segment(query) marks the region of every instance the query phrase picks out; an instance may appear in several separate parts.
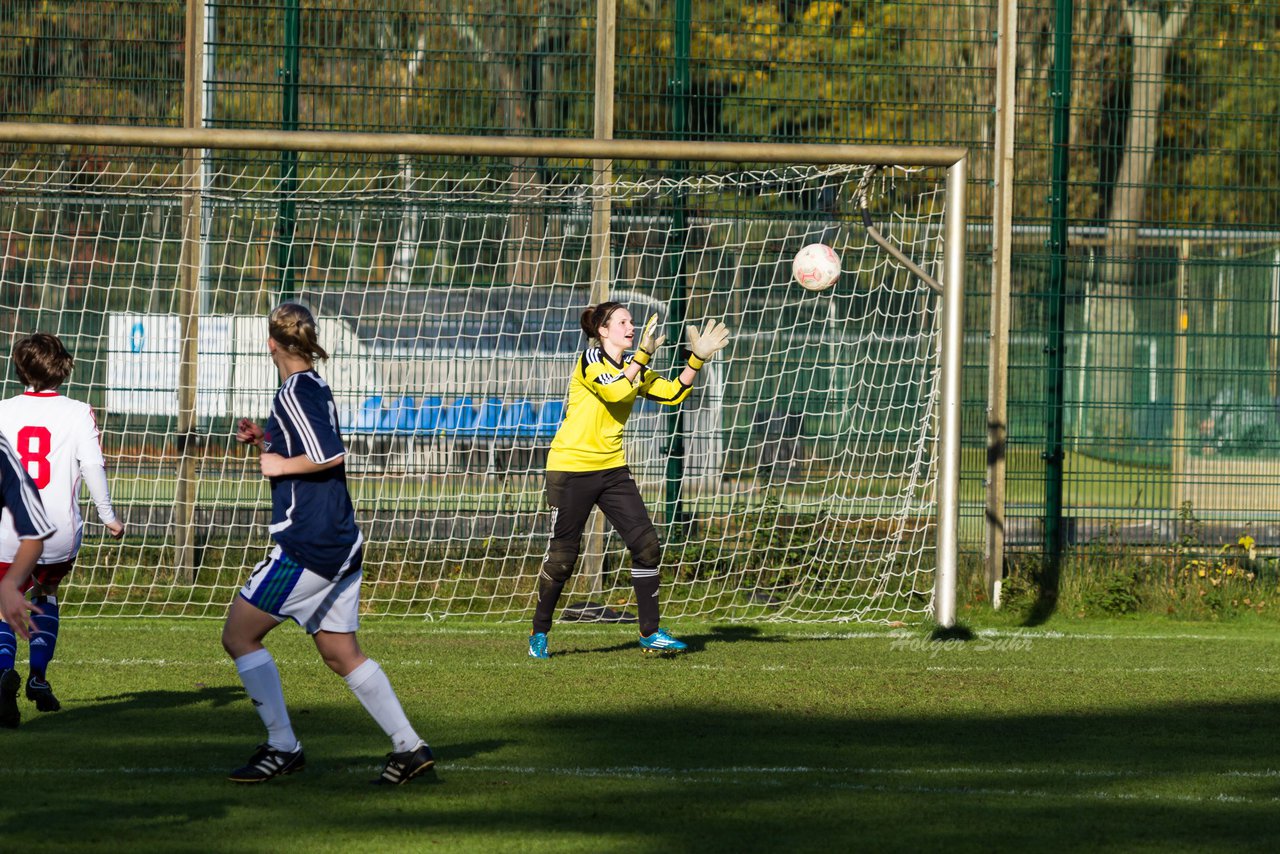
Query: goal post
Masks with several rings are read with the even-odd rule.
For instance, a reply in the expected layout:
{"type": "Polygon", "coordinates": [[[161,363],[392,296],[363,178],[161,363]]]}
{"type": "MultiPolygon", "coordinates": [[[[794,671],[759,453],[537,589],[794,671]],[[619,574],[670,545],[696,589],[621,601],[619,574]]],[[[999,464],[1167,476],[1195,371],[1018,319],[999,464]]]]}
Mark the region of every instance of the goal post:
{"type": "MultiPolygon", "coordinates": [[[[99,409],[114,496],[133,532],[124,544],[88,544],[68,591],[70,613],[220,615],[230,594],[266,546],[266,487],[227,433],[235,416],[265,417],[276,380],[263,354],[264,316],[297,272],[296,297],[312,305],[333,358],[320,368],[336,392],[357,513],[368,534],[366,610],[371,613],[512,619],[528,616],[548,531],[540,475],[582,337],[577,328],[607,244],[611,295],[642,318],[725,319],[736,335],[729,349],[703,372],[678,421],[643,403],[627,425],[627,457],[666,542],[664,608],[669,614],[733,619],[894,620],[928,615],[943,627],[954,625],[958,545],[966,152],[961,148],[480,137],[0,123],[0,283],[9,329],[67,335],[79,366],[68,391],[99,409]],[[814,295],[790,281],[790,255],[807,242],[829,242],[842,254],[846,272],[832,290],[814,295]],[[267,150],[308,153],[287,184],[267,150]],[[270,252],[282,238],[275,211],[288,197],[292,253],[270,252]],[[181,154],[205,149],[210,173],[193,180],[181,154]],[[597,234],[600,193],[611,199],[607,241],[597,234]],[[296,258],[297,271],[280,270],[277,257],[296,258]],[[180,293],[193,278],[204,294],[180,293]]],[[[626,613],[630,594],[616,535],[604,542],[606,582],[586,590],[599,613],[626,613]]],[[[658,370],[674,377],[681,329],[671,322],[658,370]]]]}

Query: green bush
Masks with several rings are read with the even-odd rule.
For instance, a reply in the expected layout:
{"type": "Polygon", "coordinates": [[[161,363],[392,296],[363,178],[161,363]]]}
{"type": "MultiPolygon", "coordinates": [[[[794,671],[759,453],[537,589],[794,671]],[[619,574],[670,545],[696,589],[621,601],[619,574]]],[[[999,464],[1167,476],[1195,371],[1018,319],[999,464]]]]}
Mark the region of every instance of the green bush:
{"type": "Polygon", "coordinates": [[[1103,579],[1098,584],[1088,587],[1084,592],[1082,604],[1087,612],[1115,616],[1119,616],[1135,613],[1142,607],[1142,597],[1139,589],[1142,584],[1140,572],[1120,572],[1103,579]]]}

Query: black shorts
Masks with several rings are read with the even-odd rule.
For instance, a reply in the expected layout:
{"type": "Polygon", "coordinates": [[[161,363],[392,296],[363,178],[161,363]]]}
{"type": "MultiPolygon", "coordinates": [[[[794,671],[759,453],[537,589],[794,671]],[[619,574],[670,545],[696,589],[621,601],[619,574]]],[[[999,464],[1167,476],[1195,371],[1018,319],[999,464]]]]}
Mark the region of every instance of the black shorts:
{"type": "Polygon", "coordinates": [[[592,508],[598,506],[630,549],[642,544],[650,535],[656,538],[656,532],[642,497],[628,467],[587,472],[546,471],[546,495],[548,503],[555,510],[552,539],[570,541],[576,545],[581,538],[592,508]]]}
{"type": "MultiPolygon", "coordinates": [[[[74,568],[74,560],[46,564],[38,564],[20,589],[24,594],[38,584],[44,593],[55,593],[61,581],[74,568]]],[[[11,567],[11,563],[5,562],[0,562],[0,578],[3,578],[11,567]]]]}

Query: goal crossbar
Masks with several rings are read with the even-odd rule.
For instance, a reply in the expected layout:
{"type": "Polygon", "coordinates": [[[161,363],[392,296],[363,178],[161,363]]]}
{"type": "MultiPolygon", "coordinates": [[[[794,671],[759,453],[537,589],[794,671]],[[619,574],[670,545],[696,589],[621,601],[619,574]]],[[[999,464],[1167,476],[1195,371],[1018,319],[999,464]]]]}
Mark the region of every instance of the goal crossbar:
{"type": "Polygon", "coordinates": [[[694,141],[517,137],[225,129],[200,129],[0,122],[0,143],[212,149],[329,152],[372,154],[434,155],[446,154],[491,157],[552,157],[570,159],[665,160],[830,164],[903,165],[950,167],[966,159],[967,148],[934,146],[875,146],[844,144],[758,143],[694,141]]]}

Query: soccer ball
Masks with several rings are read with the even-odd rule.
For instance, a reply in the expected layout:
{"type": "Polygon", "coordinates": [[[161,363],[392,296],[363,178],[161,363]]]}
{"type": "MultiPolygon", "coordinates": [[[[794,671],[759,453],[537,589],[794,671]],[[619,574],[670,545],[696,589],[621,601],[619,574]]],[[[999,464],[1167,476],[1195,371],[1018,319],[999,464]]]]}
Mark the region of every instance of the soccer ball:
{"type": "Polygon", "coordinates": [[[841,262],[839,257],[831,247],[820,243],[813,243],[805,246],[797,252],[793,261],[792,270],[795,281],[803,287],[811,291],[821,291],[833,286],[841,272],[841,262]]]}

